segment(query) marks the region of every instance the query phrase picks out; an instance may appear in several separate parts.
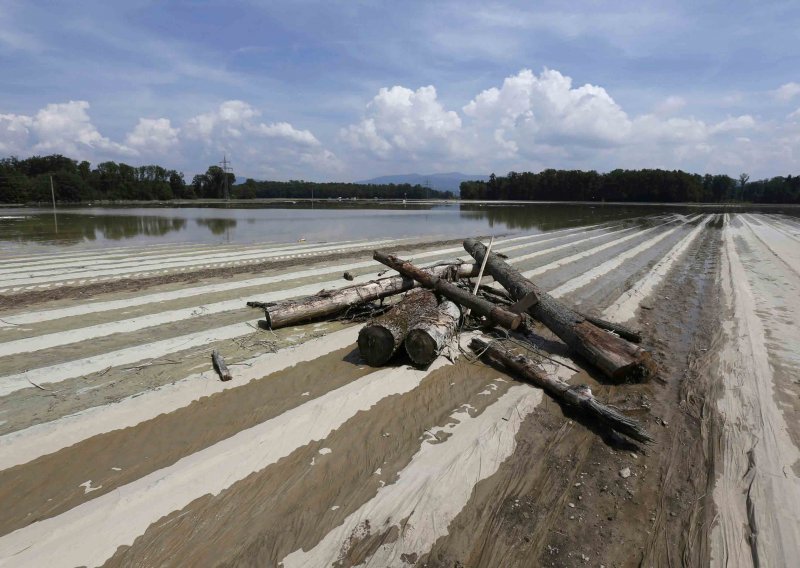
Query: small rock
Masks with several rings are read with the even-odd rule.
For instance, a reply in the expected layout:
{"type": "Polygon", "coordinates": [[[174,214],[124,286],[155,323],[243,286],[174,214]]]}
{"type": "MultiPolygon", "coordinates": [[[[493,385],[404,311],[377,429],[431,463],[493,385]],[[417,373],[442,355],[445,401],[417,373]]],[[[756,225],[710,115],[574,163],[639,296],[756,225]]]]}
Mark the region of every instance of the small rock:
{"type": "Polygon", "coordinates": [[[576,487],[576,488],[581,486],[582,485],[579,481],[578,483],[576,483],[575,482],[574,487],[576,487]]]}
{"type": "Polygon", "coordinates": [[[571,508],[575,508],[575,504],[571,502],[567,505],[571,508]]]}
{"type": "Polygon", "coordinates": [[[631,453],[630,455],[635,459],[638,459],[638,455],[636,453],[632,452],[631,453]]]}
{"type": "Polygon", "coordinates": [[[630,468],[627,467],[619,471],[619,475],[623,478],[626,479],[630,477],[631,476],[631,472],[630,468]]]}
{"type": "Polygon", "coordinates": [[[569,520],[574,520],[575,518],[574,514],[573,516],[572,514],[569,518],[571,519],[569,520]]]}

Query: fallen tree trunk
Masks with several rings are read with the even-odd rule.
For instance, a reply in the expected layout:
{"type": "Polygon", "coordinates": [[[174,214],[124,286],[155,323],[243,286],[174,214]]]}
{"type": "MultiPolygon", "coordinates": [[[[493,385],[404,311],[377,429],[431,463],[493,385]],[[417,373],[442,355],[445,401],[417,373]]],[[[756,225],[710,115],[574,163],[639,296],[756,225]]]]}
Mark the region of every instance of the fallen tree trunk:
{"type": "Polygon", "coordinates": [[[434,319],[437,308],[437,301],[434,294],[426,290],[417,290],[408,294],[388,312],[370,321],[360,330],[358,338],[358,345],[362,358],[371,366],[381,366],[388,362],[392,356],[402,344],[411,328],[423,319],[434,319]]]}
{"type": "Polygon", "coordinates": [[[379,251],[374,251],[373,258],[406,276],[414,279],[427,288],[432,289],[452,301],[473,311],[478,315],[486,318],[493,323],[512,330],[516,329],[522,321],[521,316],[498,306],[463,289],[442,278],[418,268],[411,263],[379,251]]]}
{"type": "MultiPolygon", "coordinates": [[[[642,337],[640,332],[634,329],[619,323],[608,321],[581,311],[575,310],[575,312],[598,327],[615,333],[624,339],[636,343],[641,343],[642,337]]],[[[487,285],[480,285],[479,290],[485,295],[489,297],[493,300],[510,306],[515,302],[506,291],[487,285]]]]}
{"type": "Polygon", "coordinates": [[[469,346],[480,355],[501,364],[518,376],[544,390],[558,401],[581,410],[598,420],[615,431],[642,443],[651,443],[655,440],[650,435],[638,422],[627,417],[596,399],[587,385],[572,385],[549,375],[536,363],[529,358],[511,353],[492,343],[488,343],[478,338],[473,338],[469,346]]]}
{"type": "Polygon", "coordinates": [[[458,325],[461,313],[457,305],[445,299],[438,307],[432,319],[424,319],[413,326],[408,333],[405,339],[405,349],[412,361],[419,366],[426,366],[433,362],[443,348],[447,345],[454,335],[458,325]]]}
{"type": "MultiPolygon", "coordinates": [[[[526,309],[528,313],[546,326],[572,349],[614,381],[639,380],[647,378],[655,373],[656,367],[647,351],[620,337],[604,331],[581,315],[543,291],[495,254],[488,254],[487,270],[509,293],[512,299],[518,301],[535,296],[537,301],[526,309]]],[[[486,247],[475,239],[466,239],[463,246],[480,264],[486,255],[486,247]]]]}
{"type": "Polygon", "coordinates": [[[636,330],[618,323],[606,320],[581,312],[576,312],[589,322],[602,329],[615,333],[625,340],[635,343],[641,343],[642,339],[641,333],[636,330]]]}
{"type": "MultiPolygon", "coordinates": [[[[323,291],[315,295],[279,302],[266,303],[253,301],[246,303],[250,307],[264,308],[267,328],[277,329],[303,322],[337,314],[353,306],[381,299],[407,291],[420,285],[412,278],[401,276],[395,276],[375,280],[368,283],[330,291],[323,291]]],[[[439,277],[452,278],[467,278],[477,274],[478,267],[472,264],[446,264],[428,268],[424,270],[439,277]]]]}

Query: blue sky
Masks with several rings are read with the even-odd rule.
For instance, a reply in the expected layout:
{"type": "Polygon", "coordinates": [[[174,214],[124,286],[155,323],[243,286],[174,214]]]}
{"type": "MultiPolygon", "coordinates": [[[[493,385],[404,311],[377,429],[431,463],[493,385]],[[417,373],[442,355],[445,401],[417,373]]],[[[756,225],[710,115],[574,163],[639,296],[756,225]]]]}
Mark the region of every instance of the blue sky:
{"type": "Polygon", "coordinates": [[[358,180],[382,174],[457,171],[479,173],[538,170],[546,167],[596,169],[658,167],[759,177],[800,173],[800,2],[486,2],[259,1],[69,2],[0,0],[0,156],[58,152],[94,163],[109,159],[134,164],[158,163],[184,171],[190,177],[228,154],[238,175],[266,179],[358,180]]]}

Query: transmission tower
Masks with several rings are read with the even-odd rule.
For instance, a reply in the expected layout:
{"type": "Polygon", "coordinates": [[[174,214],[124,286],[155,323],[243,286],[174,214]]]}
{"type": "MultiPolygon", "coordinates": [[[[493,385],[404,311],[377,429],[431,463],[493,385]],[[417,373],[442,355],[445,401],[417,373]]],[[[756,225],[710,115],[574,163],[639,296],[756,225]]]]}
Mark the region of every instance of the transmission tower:
{"type": "Polygon", "coordinates": [[[223,160],[219,163],[222,167],[223,173],[223,181],[224,199],[228,202],[230,199],[230,191],[228,179],[228,173],[232,171],[231,167],[231,162],[227,161],[226,155],[224,153],[223,160]]]}

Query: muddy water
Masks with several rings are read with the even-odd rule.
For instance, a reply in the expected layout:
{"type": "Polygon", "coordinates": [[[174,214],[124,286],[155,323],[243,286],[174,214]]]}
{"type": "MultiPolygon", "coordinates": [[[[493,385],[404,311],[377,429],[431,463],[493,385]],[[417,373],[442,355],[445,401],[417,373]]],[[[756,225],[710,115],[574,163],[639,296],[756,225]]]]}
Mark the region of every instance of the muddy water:
{"type": "MultiPolygon", "coordinates": [[[[640,385],[609,385],[541,326],[519,339],[547,352],[546,369],[573,384],[588,383],[597,396],[642,422],[659,442],[649,449],[625,442],[500,370],[470,360],[454,348],[427,369],[415,370],[402,357],[383,370],[366,367],[353,349],[359,325],[349,322],[302,325],[272,333],[253,327],[260,314],[242,306],[247,299],[278,299],[340,285],[344,269],[366,282],[380,269],[369,259],[373,242],[355,243],[346,258],[330,255],[344,243],[302,245],[306,256],[258,265],[258,272],[206,273],[190,259],[207,255],[271,255],[271,245],[172,244],[10,255],[7,279],[38,270],[53,285],[72,289],[72,296],[38,296],[23,308],[13,304],[35,294],[24,287],[10,291],[0,318],[0,435],[0,565],[152,565],[423,566],[639,565],[776,564],[792,557],[798,523],[794,505],[800,431],[797,427],[798,222],[788,215],[715,215],[703,210],[641,215],[625,210],[605,218],[552,218],[525,229],[525,208],[504,214],[475,208],[481,222],[516,234],[495,241],[513,264],[563,300],[641,329],[662,370],[657,381],[640,385]],[[147,280],[125,271],[138,255],[161,270],[176,262],[188,269],[187,280],[147,280]],[[131,289],[95,288],[69,279],[95,261],[113,276],[130,279],[131,289]],[[209,352],[215,347],[226,356],[235,379],[222,384],[210,370],[209,352]]],[[[464,255],[458,242],[418,243],[401,242],[401,254],[425,264],[464,255]]]]}
{"type": "MultiPolygon", "coordinates": [[[[54,215],[51,210],[31,209],[4,209],[0,218],[0,251],[53,250],[53,246],[70,247],[116,247],[122,245],[153,245],[173,243],[236,243],[317,241],[412,237],[420,235],[455,238],[471,235],[503,234],[522,231],[532,232],[671,213],[715,212],[719,207],[639,205],[538,203],[529,204],[464,203],[433,203],[363,202],[343,203],[321,201],[313,205],[307,202],[289,202],[242,204],[236,206],[123,208],[117,207],[63,208],[54,215]]],[[[790,208],[770,208],[774,212],[798,215],[797,210],[790,208]]]]}

